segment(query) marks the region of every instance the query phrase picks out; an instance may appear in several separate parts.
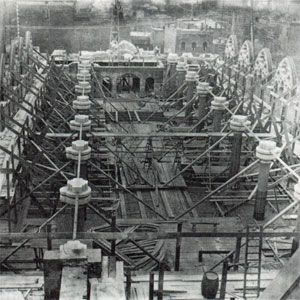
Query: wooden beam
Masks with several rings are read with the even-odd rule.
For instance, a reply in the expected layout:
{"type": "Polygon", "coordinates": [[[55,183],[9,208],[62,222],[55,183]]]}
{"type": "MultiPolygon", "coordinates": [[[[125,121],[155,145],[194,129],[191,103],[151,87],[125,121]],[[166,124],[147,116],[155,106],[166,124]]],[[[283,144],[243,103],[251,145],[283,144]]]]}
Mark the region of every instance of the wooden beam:
{"type": "MultiPolygon", "coordinates": [[[[179,237],[184,238],[205,238],[217,238],[215,237],[224,238],[235,238],[239,237],[244,238],[246,237],[246,232],[186,232],[179,233],[175,232],[167,232],[162,231],[158,232],[134,232],[130,233],[126,232],[77,232],[77,239],[92,239],[115,240],[121,240],[132,239],[136,240],[147,239],[175,239],[179,237]]],[[[72,232],[41,232],[37,233],[25,232],[20,233],[0,233],[0,241],[9,239],[13,240],[34,239],[45,239],[49,238],[54,239],[72,239],[72,232]]],[[[300,232],[296,231],[292,232],[263,232],[263,237],[293,237],[298,236],[300,232]]],[[[258,232],[250,232],[249,235],[251,237],[259,237],[260,233],[258,232]]]]}
{"type": "MultiPolygon", "coordinates": [[[[151,137],[164,138],[168,137],[169,138],[203,138],[218,137],[222,137],[226,136],[230,137],[234,135],[234,133],[222,132],[199,132],[201,133],[193,132],[162,132],[140,133],[135,133],[113,132],[94,132],[91,134],[87,134],[88,137],[92,136],[94,137],[113,138],[111,137],[120,138],[130,138],[128,137],[137,138],[147,138],[151,137]]],[[[259,133],[247,132],[247,134],[243,133],[243,137],[256,137],[262,139],[272,138],[276,138],[276,135],[269,133],[259,133]]],[[[72,135],[72,133],[47,133],[45,137],[52,138],[66,138],[72,135]]]]}

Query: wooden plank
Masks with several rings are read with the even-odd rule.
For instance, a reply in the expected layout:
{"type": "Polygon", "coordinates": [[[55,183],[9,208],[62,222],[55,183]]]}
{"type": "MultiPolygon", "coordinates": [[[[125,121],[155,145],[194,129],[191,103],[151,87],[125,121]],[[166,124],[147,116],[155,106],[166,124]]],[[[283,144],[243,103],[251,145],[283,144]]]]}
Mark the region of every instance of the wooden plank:
{"type": "Polygon", "coordinates": [[[160,193],[162,200],[164,204],[165,209],[169,218],[174,218],[175,215],[170,206],[169,203],[168,195],[167,195],[166,191],[162,190],[161,189],[160,193]]]}
{"type": "Polygon", "coordinates": [[[137,122],[141,122],[140,118],[137,111],[135,110],[134,109],[134,113],[136,117],[136,119],[139,121],[137,122]]]}
{"type": "MultiPolygon", "coordinates": [[[[220,224],[219,227],[221,227],[223,223],[225,227],[227,227],[231,224],[235,229],[239,230],[243,229],[243,225],[238,217],[225,217],[227,218],[219,217],[199,217],[197,218],[193,217],[195,218],[181,219],[179,220],[186,223],[198,222],[199,223],[216,223],[220,224]]],[[[137,225],[135,224],[154,223],[167,223],[170,221],[166,221],[157,219],[154,220],[149,218],[145,219],[140,219],[142,218],[134,219],[134,218],[129,220],[117,219],[117,224],[128,225],[126,224],[130,224],[137,225]]]]}
{"type": "Polygon", "coordinates": [[[60,294],[60,300],[79,300],[86,299],[87,297],[87,267],[85,266],[79,266],[73,267],[65,266],[62,271],[61,285],[60,294]]]}
{"type": "MultiPolygon", "coordinates": [[[[155,185],[155,179],[153,173],[151,171],[149,172],[146,171],[142,163],[139,162],[138,159],[135,159],[133,160],[135,165],[132,167],[135,168],[140,173],[142,177],[147,179],[150,184],[155,185]]],[[[154,161],[153,162],[154,164],[154,161]]]]}
{"type": "Polygon", "coordinates": [[[154,157],[159,158],[163,155],[166,150],[165,148],[164,150],[164,144],[163,144],[161,139],[153,138],[152,140],[152,144],[154,152],[154,157]]]}
{"type": "Polygon", "coordinates": [[[159,163],[155,164],[155,169],[157,170],[159,179],[162,184],[166,183],[170,178],[169,177],[164,166],[165,166],[165,163],[160,163],[158,164],[159,163]]]}
{"type": "MultiPolygon", "coordinates": [[[[178,172],[179,174],[179,170],[174,168],[172,163],[164,163],[163,166],[168,181],[174,177],[178,172]]],[[[186,184],[183,178],[183,176],[179,175],[176,179],[172,181],[172,185],[175,186],[186,186],[186,184]]]]}
{"type": "Polygon", "coordinates": [[[109,277],[107,272],[108,268],[108,258],[104,257],[103,256],[102,273],[102,278],[98,280],[94,280],[92,283],[91,294],[90,299],[93,300],[99,299],[112,300],[118,299],[119,300],[125,300],[126,298],[125,294],[124,281],[124,276],[123,274],[124,270],[123,266],[123,262],[119,261],[116,262],[116,270],[115,277],[109,277]]]}
{"type": "Polygon", "coordinates": [[[192,168],[196,175],[202,174],[205,173],[207,174],[208,172],[209,171],[214,174],[219,174],[225,170],[226,168],[227,170],[227,166],[211,166],[209,170],[207,167],[208,166],[192,166],[192,168]]]}
{"type": "Polygon", "coordinates": [[[7,300],[24,300],[23,294],[19,291],[0,291],[0,299],[7,300]]]}
{"type": "MultiPolygon", "coordinates": [[[[48,244],[47,239],[37,239],[29,242],[28,245],[29,245],[33,248],[48,249],[48,244]]],[[[67,244],[68,239],[52,239],[51,241],[52,245],[52,249],[59,249],[60,246],[65,244],[66,242],[67,244]]],[[[78,241],[80,241],[88,246],[88,248],[92,248],[93,242],[93,240],[91,239],[82,239],[78,241]]]]}
{"type": "MultiPolygon", "coordinates": [[[[181,197],[180,197],[183,208],[183,210],[187,210],[190,206],[189,207],[187,203],[186,203],[184,194],[180,194],[183,196],[181,197]]],[[[191,214],[193,218],[194,216],[194,210],[192,210],[188,215],[190,216],[191,214]]]]}
{"type": "Polygon", "coordinates": [[[7,220],[2,220],[4,219],[0,220],[0,232],[3,232],[8,233],[9,229],[8,231],[8,224],[7,220]]]}
{"type": "Polygon", "coordinates": [[[103,280],[107,279],[109,276],[109,270],[108,263],[109,265],[109,260],[108,256],[103,256],[102,261],[102,269],[101,276],[103,280]]]}
{"type": "MultiPolygon", "coordinates": [[[[125,201],[125,197],[122,191],[119,191],[120,202],[120,206],[122,217],[127,219],[126,205],[125,201]]],[[[125,177],[123,173],[123,171],[120,172],[122,182],[125,187],[127,186],[126,180],[125,177]]]]}
{"type": "MultiPolygon", "coordinates": [[[[147,218],[145,207],[141,202],[138,202],[139,207],[141,214],[141,215],[143,219],[146,218],[147,218]]],[[[142,192],[140,191],[138,191],[136,192],[138,197],[141,199],[143,199],[142,196],[142,192]]]]}
{"type": "Polygon", "coordinates": [[[33,276],[13,275],[1,275],[0,278],[0,289],[13,288],[17,289],[18,288],[40,288],[44,285],[44,280],[43,276],[33,276]]]}
{"type": "Polygon", "coordinates": [[[27,198],[23,201],[22,205],[22,209],[19,214],[18,217],[18,221],[16,225],[16,231],[21,231],[24,225],[27,225],[24,223],[27,219],[28,212],[31,204],[31,198],[27,198]]]}
{"type": "Polygon", "coordinates": [[[297,215],[296,214],[292,214],[290,215],[284,215],[281,217],[285,220],[297,220],[297,215]]]}
{"type": "MultiPolygon", "coordinates": [[[[157,172],[158,178],[161,184],[163,184],[167,182],[177,174],[172,166],[172,163],[158,163],[155,161],[154,160],[153,164],[157,172]]],[[[170,185],[174,187],[175,186],[186,187],[186,184],[182,176],[180,176],[170,183],[170,185]]]]}
{"type": "Polygon", "coordinates": [[[291,258],[280,271],[279,273],[265,290],[259,297],[258,300],[268,300],[272,299],[273,300],[286,299],[286,296],[291,293],[300,280],[300,247],[294,254],[291,258]]]}
{"type": "Polygon", "coordinates": [[[127,219],[127,216],[126,207],[124,194],[121,192],[119,193],[120,201],[120,205],[122,217],[123,218],[127,219]]]}
{"type": "MultiPolygon", "coordinates": [[[[187,188],[186,184],[182,185],[176,185],[173,183],[169,183],[171,184],[167,186],[161,185],[153,186],[139,185],[135,185],[129,186],[126,188],[132,191],[139,190],[155,190],[157,188],[161,190],[170,190],[174,188],[187,188]]],[[[116,188],[116,190],[123,190],[120,188],[116,188]]]]}
{"type": "Polygon", "coordinates": [[[173,206],[171,206],[176,208],[172,210],[176,213],[176,215],[180,213],[184,210],[186,206],[184,202],[184,196],[181,192],[181,190],[173,189],[175,190],[169,191],[166,192],[170,195],[169,196],[168,198],[173,202],[173,206]]]}
{"type": "Polygon", "coordinates": [[[165,213],[163,209],[162,204],[162,203],[159,191],[158,189],[153,190],[155,191],[151,190],[150,193],[152,199],[153,205],[157,210],[158,208],[159,214],[160,212],[163,216],[165,213]]]}
{"type": "Polygon", "coordinates": [[[123,180],[124,179],[125,179],[127,183],[127,186],[130,186],[136,183],[135,176],[135,174],[124,164],[122,164],[122,168],[121,173],[123,170],[124,174],[122,178],[122,182],[123,180]]]}
{"type": "MultiPolygon", "coordinates": [[[[190,208],[191,207],[193,206],[193,202],[191,197],[188,191],[187,190],[183,190],[183,193],[190,208]]],[[[198,218],[199,216],[197,209],[195,208],[196,209],[192,210],[193,217],[198,218]]]]}

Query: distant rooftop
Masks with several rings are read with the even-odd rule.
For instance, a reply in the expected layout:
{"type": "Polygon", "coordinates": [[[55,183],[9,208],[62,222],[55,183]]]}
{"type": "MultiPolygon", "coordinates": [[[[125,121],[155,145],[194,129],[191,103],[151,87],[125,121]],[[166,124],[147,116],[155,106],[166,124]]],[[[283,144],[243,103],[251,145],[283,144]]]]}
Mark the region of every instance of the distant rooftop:
{"type": "Polygon", "coordinates": [[[147,38],[151,36],[151,33],[149,32],[143,32],[135,31],[131,31],[130,34],[131,37],[147,37],[147,38]]]}
{"type": "Polygon", "coordinates": [[[222,26],[219,22],[215,21],[214,20],[209,18],[204,18],[206,19],[180,19],[177,21],[177,25],[179,28],[186,29],[205,29],[207,25],[209,27],[210,27],[214,29],[221,29],[222,27],[222,26]]]}

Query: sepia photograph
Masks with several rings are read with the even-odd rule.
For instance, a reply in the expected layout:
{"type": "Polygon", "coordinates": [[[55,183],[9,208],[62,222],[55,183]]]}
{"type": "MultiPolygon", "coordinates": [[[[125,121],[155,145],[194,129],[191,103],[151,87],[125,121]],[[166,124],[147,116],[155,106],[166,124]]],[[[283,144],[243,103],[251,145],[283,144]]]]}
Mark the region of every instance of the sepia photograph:
{"type": "Polygon", "coordinates": [[[300,300],[300,0],[0,0],[0,300],[300,300]]]}

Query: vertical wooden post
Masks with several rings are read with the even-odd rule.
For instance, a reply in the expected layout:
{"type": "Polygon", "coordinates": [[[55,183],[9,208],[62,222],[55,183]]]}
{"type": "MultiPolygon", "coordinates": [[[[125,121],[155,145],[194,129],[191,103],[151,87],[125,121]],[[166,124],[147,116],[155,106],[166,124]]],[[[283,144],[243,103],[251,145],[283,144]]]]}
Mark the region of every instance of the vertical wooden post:
{"type": "MultiPolygon", "coordinates": [[[[86,205],[80,205],[79,207],[78,205],[78,210],[77,227],[77,232],[84,232],[85,230],[86,211],[86,205]]],[[[74,174],[77,174],[78,167],[78,163],[76,160],[74,163],[74,174]]],[[[84,164],[85,163],[81,163],[80,168],[80,174],[83,179],[87,179],[83,176],[82,167],[84,164]]]]}
{"type": "MultiPolygon", "coordinates": [[[[299,235],[298,235],[293,238],[291,254],[293,255],[297,250],[299,247],[299,243],[300,239],[299,235]]],[[[295,230],[298,231],[300,231],[300,204],[298,204],[298,210],[297,217],[297,221],[295,230]]]]}
{"type": "MultiPolygon", "coordinates": [[[[26,124],[26,128],[28,131],[29,133],[29,118],[27,115],[25,123],[26,124]]],[[[31,109],[32,111],[32,106],[31,109]]]]}
{"type": "MultiPolygon", "coordinates": [[[[213,132],[220,132],[222,128],[222,121],[225,110],[225,106],[228,106],[228,102],[226,98],[227,97],[219,97],[215,96],[213,101],[211,103],[211,108],[213,111],[213,132]]],[[[216,143],[220,138],[218,137],[213,137],[212,140],[212,144],[216,143]]],[[[214,148],[216,149],[220,146],[218,145],[214,148]]]]}
{"type": "MultiPolygon", "coordinates": [[[[52,250],[52,241],[50,237],[48,235],[47,238],[47,248],[48,250],[52,250]]],[[[51,229],[52,225],[50,224],[48,224],[46,228],[48,233],[51,233],[51,229]]]]}
{"type": "MultiPolygon", "coordinates": [[[[182,87],[184,83],[186,71],[185,66],[187,65],[183,62],[178,62],[176,67],[177,75],[177,85],[178,87],[182,87]]],[[[183,95],[183,88],[182,88],[178,90],[177,95],[177,100],[178,98],[177,105],[177,109],[181,109],[183,106],[183,99],[182,101],[183,95]]]]}
{"type": "Polygon", "coordinates": [[[226,64],[225,59],[225,57],[223,57],[224,64],[224,68],[222,68],[220,82],[220,86],[223,86],[224,76],[224,72],[226,64]]]}
{"type": "Polygon", "coordinates": [[[13,197],[14,211],[14,223],[17,224],[18,220],[17,204],[16,201],[16,191],[13,197]]]}
{"type": "Polygon", "coordinates": [[[149,285],[149,300],[153,300],[154,298],[154,272],[150,272],[149,285]]]}
{"type": "MultiPolygon", "coordinates": [[[[247,82],[245,72],[246,74],[246,70],[245,70],[243,75],[242,84],[242,99],[244,99],[246,91],[246,86],[247,82]]],[[[242,104],[239,110],[239,114],[240,112],[242,115],[243,111],[243,107],[242,104]]]]}
{"type": "Polygon", "coordinates": [[[269,172],[272,161],[274,158],[274,154],[273,154],[276,150],[276,144],[274,141],[266,140],[261,140],[259,144],[256,148],[256,156],[260,159],[259,170],[256,198],[253,217],[257,220],[264,220],[265,211],[265,207],[267,202],[268,184],[269,172]]]}
{"type": "Polygon", "coordinates": [[[7,212],[8,218],[8,228],[9,234],[11,231],[11,217],[10,200],[10,183],[9,164],[9,160],[8,162],[7,160],[6,165],[7,174],[6,172],[7,189],[7,202],[8,214],[7,212]]]}
{"type": "Polygon", "coordinates": [[[18,154],[19,157],[23,156],[22,155],[21,144],[21,140],[20,135],[17,140],[18,154]]]}
{"type": "MultiPolygon", "coordinates": [[[[198,121],[202,120],[207,114],[208,110],[207,103],[208,92],[209,84],[205,82],[200,82],[197,87],[198,103],[197,115],[198,121]]],[[[197,126],[197,127],[196,131],[199,132],[204,128],[204,121],[197,126]]]]}
{"type": "Polygon", "coordinates": [[[1,105],[1,130],[2,132],[5,128],[5,118],[4,111],[4,107],[5,106],[1,105]]]}
{"type": "Polygon", "coordinates": [[[10,101],[9,104],[11,106],[11,110],[13,116],[14,115],[16,106],[15,103],[15,102],[10,101]]]}
{"type": "Polygon", "coordinates": [[[265,89],[264,91],[263,85],[260,85],[261,90],[260,91],[260,97],[263,101],[264,100],[265,94],[265,89]]]}
{"type": "Polygon", "coordinates": [[[132,270],[128,269],[126,271],[126,299],[129,300],[130,300],[131,296],[131,271],[132,270]]]}
{"type": "Polygon", "coordinates": [[[195,90],[198,79],[198,76],[196,72],[191,71],[187,71],[185,78],[185,80],[187,87],[186,102],[185,117],[188,124],[191,124],[192,120],[192,118],[191,114],[193,110],[193,105],[192,100],[194,96],[194,90],[195,90]]]}
{"type": "MultiPolygon", "coordinates": [[[[17,205],[16,201],[17,201],[16,197],[16,193],[15,192],[14,199],[14,204],[15,210],[14,208],[15,214],[15,222],[17,225],[18,219],[17,205]]],[[[17,140],[18,154],[19,157],[23,156],[22,155],[21,144],[21,140],[20,135],[17,140]]],[[[22,197],[22,188],[20,183],[19,182],[20,197],[22,197]]]]}
{"type": "Polygon", "coordinates": [[[228,84],[227,90],[227,94],[230,98],[231,94],[231,85],[232,71],[231,66],[228,66],[227,70],[228,76],[228,82],[227,80],[228,84]]]}
{"type": "Polygon", "coordinates": [[[221,123],[223,116],[223,110],[215,110],[213,116],[214,116],[213,119],[213,132],[220,132],[221,130],[221,123]]]}
{"type": "MultiPolygon", "coordinates": [[[[112,232],[115,232],[116,230],[116,217],[115,213],[112,213],[112,232]]],[[[116,242],[116,240],[112,240],[111,243],[111,255],[114,256],[115,256],[116,242]]]]}
{"type": "Polygon", "coordinates": [[[12,113],[11,110],[11,104],[10,106],[11,101],[9,100],[6,105],[7,109],[7,114],[10,118],[12,113]]]}
{"type": "Polygon", "coordinates": [[[0,0],[1,5],[0,16],[0,54],[5,52],[5,26],[7,21],[6,16],[7,13],[8,15],[8,9],[7,11],[5,2],[7,1],[2,0],[1,2],[0,0]]]}
{"type": "Polygon", "coordinates": [[[14,156],[14,145],[12,145],[11,148],[11,157],[12,167],[13,173],[15,169],[14,156]]]}
{"type": "Polygon", "coordinates": [[[224,300],[225,299],[226,289],[227,276],[228,270],[228,261],[227,259],[223,262],[222,275],[221,281],[220,294],[220,300],[224,300]]]}
{"type": "Polygon", "coordinates": [[[159,270],[158,287],[157,300],[163,300],[163,291],[164,275],[164,264],[162,261],[159,265],[159,270]]]}
{"type": "Polygon", "coordinates": [[[236,242],[235,256],[234,259],[234,270],[237,271],[238,269],[239,258],[240,256],[241,242],[242,238],[241,237],[237,237],[236,242]]]}
{"type": "MultiPolygon", "coordinates": [[[[180,259],[181,243],[181,237],[177,237],[176,240],[176,245],[175,262],[175,271],[179,271],[180,267],[180,259]]],[[[182,224],[183,226],[182,222],[179,222],[177,225],[177,233],[181,233],[182,231],[182,224]]]]}
{"type": "MultiPolygon", "coordinates": [[[[22,128],[22,136],[25,136],[25,123],[22,128]]],[[[25,147],[26,143],[24,137],[23,140],[23,150],[25,147]]]]}
{"type": "Polygon", "coordinates": [[[267,199],[268,187],[267,189],[268,184],[269,172],[271,163],[269,162],[260,162],[259,172],[258,181],[258,185],[254,210],[254,215],[253,215],[256,220],[264,220],[266,201],[267,203],[267,199]]]}
{"type": "Polygon", "coordinates": [[[169,68],[169,90],[172,94],[176,89],[176,76],[175,78],[176,70],[177,60],[169,59],[168,57],[168,63],[167,61],[169,68]]]}
{"type": "Polygon", "coordinates": [[[229,177],[230,178],[231,178],[239,172],[240,166],[240,161],[242,145],[242,133],[240,132],[234,132],[234,136],[232,138],[232,148],[230,164],[229,177]]]}

